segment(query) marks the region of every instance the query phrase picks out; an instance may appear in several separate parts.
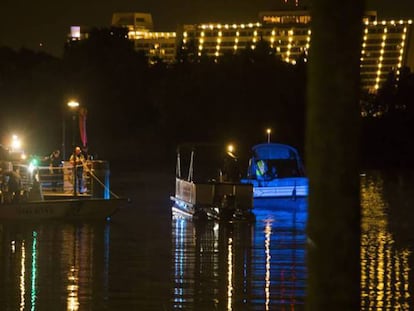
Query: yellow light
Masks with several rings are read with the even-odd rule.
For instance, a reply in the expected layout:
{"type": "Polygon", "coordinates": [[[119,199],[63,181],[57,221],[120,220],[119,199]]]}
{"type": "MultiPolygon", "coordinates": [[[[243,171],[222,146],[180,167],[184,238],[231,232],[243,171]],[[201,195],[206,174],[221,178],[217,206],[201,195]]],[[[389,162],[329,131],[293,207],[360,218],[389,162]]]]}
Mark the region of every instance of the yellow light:
{"type": "Polygon", "coordinates": [[[73,109],[79,107],[79,102],[72,100],[67,103],[68,107],[72,108],[73,109]]]}
{"type": "Polygon", "coordinates": [[[20,150],[22,145],[21,141],[17,135],[12,135],[11,148],[14,151],[20,150]]]}

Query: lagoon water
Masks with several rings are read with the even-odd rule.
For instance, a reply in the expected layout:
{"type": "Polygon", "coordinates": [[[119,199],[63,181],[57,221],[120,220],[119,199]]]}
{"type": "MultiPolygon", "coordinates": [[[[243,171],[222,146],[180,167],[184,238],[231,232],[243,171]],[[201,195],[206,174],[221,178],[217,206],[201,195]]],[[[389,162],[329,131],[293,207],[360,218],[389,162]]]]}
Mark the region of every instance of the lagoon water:
{"type": "MultiPolygon", "coordinates": [[[[113,188],[130,195],[134,201],[128,206],[109,221],[77,223],[70,222],[0,223],[0,310],[129,310],[304,310],[306,279],[305,250],[306,244],[306,208],[298,208],[293,213],[271,211],[271,203],[256,211],[256,222],[251,224],[240,222],[226,224],[211,222],[198,224],[184,218],[172,216],[169,197],[172,193],[173,179],[168,174],[149,180],[144,176],[113,181],[113,188]]],[[[361,247],[361,310],[413,310],[413,270],[414,229],[412,225],[414,212],[414,173],[392,171],[386,172],[372,171],[361,177],[361,204],[363,213],[361,247]]]]}

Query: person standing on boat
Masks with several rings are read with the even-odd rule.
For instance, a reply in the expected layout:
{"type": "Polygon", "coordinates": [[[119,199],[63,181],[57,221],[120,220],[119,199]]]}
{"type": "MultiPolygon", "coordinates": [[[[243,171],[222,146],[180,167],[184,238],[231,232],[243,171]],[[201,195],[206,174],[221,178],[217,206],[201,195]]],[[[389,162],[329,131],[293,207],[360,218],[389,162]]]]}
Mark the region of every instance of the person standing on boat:
{"type": "Polygon", "coordinates": [[[83,165],[85,161],[85,158],[82,152],[81,153],[81,148],[77,146],[74,151],[70,158],[70,162],[74,169],[74,176],[75,180],[74,185],[74,191],[78,191],[81,195],[83,192],[83,165]]]}
{"type": "Polygon", "coordinates": [[[63,180],[62,168],[62,164],[60,154],[60,150],[57,150],[53,151],[49,158],[49,165],[51,176],[52,188],[53,192],[57,190],[58,182],[63,180]]]}
{"type": "Polygon", "coordinates": [[[7,176],[7,181],[8,197],[9,203],[18,203],[20,200],[22,185],[19,167],[14,170],[5,172],[4,175],[7,176]]]}
{"type": "Polygon", "coordinates": [[[230,153],[227,153],[224,159],[223,164],[222,170],[223,180],[226,181],[233,182],[237,182],[240,180],[241,176],[237,158],[234,154],[230,153]]]}
{"type": "Polygon", "coordinates": [[[267,166],[264,160],[260,160],[256,162],[256,177],[258,180],[262,180],[266,178],[265,177],[267,173],[267,166]]]}

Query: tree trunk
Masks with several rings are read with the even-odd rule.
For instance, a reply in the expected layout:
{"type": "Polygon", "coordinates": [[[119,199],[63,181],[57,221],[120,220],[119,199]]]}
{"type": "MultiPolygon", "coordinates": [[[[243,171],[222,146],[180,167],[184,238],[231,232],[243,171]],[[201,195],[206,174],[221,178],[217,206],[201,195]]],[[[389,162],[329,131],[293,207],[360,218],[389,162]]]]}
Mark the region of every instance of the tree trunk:
{"type": "Polygon", "coordinates": [[[325,310],[345,311],[360,310],[360,224],[361,216],[360,209],[359,156],[360,122],[359,95],[360,57],[362,38],[362,16],[364,1],[356,0],[343,1],[315,0],[312,4],[312,39],[309,59],[306,146],[306,164],[310,182],[309,211],[307,230],[308,239],[307,254],[308,279],[306,299],[306,310],[320,311],[325,310]]]}

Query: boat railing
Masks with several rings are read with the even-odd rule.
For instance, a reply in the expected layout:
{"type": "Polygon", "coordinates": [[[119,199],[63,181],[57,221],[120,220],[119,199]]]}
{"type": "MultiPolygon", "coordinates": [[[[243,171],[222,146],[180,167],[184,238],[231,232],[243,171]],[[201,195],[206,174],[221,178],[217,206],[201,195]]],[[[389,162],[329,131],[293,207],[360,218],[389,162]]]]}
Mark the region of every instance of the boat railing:
{"type": "MultiPolygon", "coordinates": [[[[73,193],[74,188],[73,181],[73,173],[74,169],[72,164],[68,161],[64,161],[61,166],[54,167],[52,166],[41,166],[37,167],[38,179],[42,187],[42,191],[47,192],[54,192],[73,193]]],[[[91,190],[91,178],[88,169],[83,169],[83,188],[81,192],[86,194],[90,194],[91,190]]],[[[91,163],[85,163],[86,167],[90,168],[91,163]]]]}
{"type": "MultiPolygon", "coordinates": [[[[31,188],[34,180],[38,181],[43,193],[51,195],[56,194],[64,194],[69,195],[74,194],[74,166],[68,161],[62,161],[62,165],[54,167],[52,166],[37,166],[33,169],[26,165],[21,165],[20,172],[22,183],[22,188],[27,189],[31,188]]],[[[83,171],[82,188],[79,194],[84,196],[88,196],[108,198],[113,197],[117,198],[118,196],[111,191],[109,187],[109,164],[105,161],[92,161],[88,160],[83,162],[83,171]]]]}

